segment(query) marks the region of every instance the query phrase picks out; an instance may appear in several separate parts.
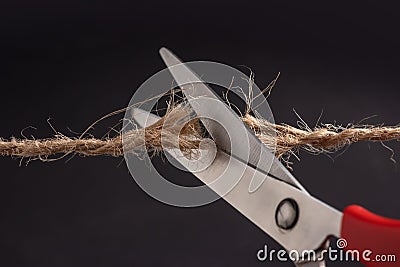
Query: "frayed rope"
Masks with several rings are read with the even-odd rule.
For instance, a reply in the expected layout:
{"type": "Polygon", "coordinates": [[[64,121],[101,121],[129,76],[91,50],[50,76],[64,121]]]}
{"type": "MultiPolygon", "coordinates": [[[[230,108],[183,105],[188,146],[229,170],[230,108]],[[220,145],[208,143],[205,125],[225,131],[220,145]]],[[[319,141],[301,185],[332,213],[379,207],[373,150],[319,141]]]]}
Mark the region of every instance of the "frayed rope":
{"type": "MultiPolygon", "coordinates": [[[[93,156],[106,155],[116,157],[123,156],[124,152],[131,152],[147,150],[155,152],[175,147],[174,142],[170,142],[164,137],[179,135],[179,147],[182,151],[190,154],[199,147],[200,142],[204,137],[204,130],[197,119],[182,120],[182,118],[188,117],[191,112],[190,106],[184,103],[169,106],[166,115],[154,124],[142,129],[137,129],[117,135],[116,137],[99,139],[95,138],[73,138],[58,134],[51,138],[37,140],[12,138],[8,140],[0,139],[0,155],[22,158],[37,159],[44,161],[53,160],[49,157],[59,155],[78,154],[84,156],[93,156]],[[165,120],[166,116],[171,121],[186,121],[185,125],[176,124],[166,125],[165,120]]],[[[400,139],[400,127],[368,126],[362,126],[340,127],[328,124],[313,129],[283,125],[273,124],[261,118],[257,118],[247,113],[240,118],[247,125],[266,146],[274,150],[278,158],[289,157],[303,150],[316,154],[323,153],[331,153],[353,143],[361,141],[373,141],[382,142],[400,139]]]]}

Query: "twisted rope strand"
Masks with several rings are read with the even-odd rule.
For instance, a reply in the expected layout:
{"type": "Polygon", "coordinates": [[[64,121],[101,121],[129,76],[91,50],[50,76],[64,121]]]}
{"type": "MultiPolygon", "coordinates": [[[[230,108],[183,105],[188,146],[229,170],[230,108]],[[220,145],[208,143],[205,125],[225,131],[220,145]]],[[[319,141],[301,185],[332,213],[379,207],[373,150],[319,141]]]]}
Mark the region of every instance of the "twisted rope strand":
{"type": "MultiPolygon", "coordinates": [[[[203,130],[196,119],[190,121],[183,126],[174,124],[169,126],[164,125],[165,116],[156,123],[144,129],[132,130],[112,138],[99,139],[93,138],[75,138],[58,135],[52,138],[35,140],[29,139],[20,139],[12,138],[8,140],[0,139],[0,155],[25,158],[35,158],[44,160],[53,155],[75,153],[85,156],[93,156],[106,155],[116,157],[123,156],[124,150],[133,151],[144,150],[143,144],[149,151],[158,151],[176,146],[173,141],[165,140],[165,135],[170,135],[171,140],[179,133],[179,148],[186,152],[197,149],[203,136],[203,130]],[[162,130],[163,134],[163,142],[161,142],[162,130]]],[[[243,122],[250,128],[265,145],[275,150],[277,157],[281,157],[297,151],[301,149],[315,153],[333,152],[350,144],[362,141],[377,141],[382,142],[400,139],[400,127],[356,126],[348,128],[337,127],[328,124],[311,130],[307,130],[287,125],[272,124],[266,121],[247,114],[242,117],[243,122]]],[[[173,122],[190,114],[186,106],[179,105],[168,111],[168,116],[175,115],[173,122]]]]}

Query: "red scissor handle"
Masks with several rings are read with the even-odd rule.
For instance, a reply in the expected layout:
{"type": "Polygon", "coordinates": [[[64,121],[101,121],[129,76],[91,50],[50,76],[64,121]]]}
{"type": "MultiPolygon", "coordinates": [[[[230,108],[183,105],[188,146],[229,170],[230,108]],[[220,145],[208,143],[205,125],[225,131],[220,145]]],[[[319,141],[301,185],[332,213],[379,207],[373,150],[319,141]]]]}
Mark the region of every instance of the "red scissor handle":
{"type": "Polygon", "coordinates": [[[351,250],[358,250],[360,261],[367,266],[372,267],[400,266],[400,220],[396,220],[383,217],[376,215],[361,207],[356,205],[351,205],[344,209],[341,232],[341,237],[345,240],[342,245],[348,252],[351,250]],[[344,244],[346,240],[348,244],[344,244]]]}

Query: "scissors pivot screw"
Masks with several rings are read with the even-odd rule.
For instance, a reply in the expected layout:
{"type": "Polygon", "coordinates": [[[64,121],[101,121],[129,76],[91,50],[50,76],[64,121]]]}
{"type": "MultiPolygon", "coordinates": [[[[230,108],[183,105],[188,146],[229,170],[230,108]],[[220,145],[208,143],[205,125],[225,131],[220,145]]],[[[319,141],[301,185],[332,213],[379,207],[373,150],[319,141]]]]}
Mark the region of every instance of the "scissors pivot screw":
{"type": "Polygon", "coordinates": [[[295,200],[288,198],[283,200],[279,203],[279,204],[276,210],[276,216],[275,214],[276,223],[281,229],[288,230],[292,228],[296,225],[299,216],[299,210],[298,205],[295,200]]]}

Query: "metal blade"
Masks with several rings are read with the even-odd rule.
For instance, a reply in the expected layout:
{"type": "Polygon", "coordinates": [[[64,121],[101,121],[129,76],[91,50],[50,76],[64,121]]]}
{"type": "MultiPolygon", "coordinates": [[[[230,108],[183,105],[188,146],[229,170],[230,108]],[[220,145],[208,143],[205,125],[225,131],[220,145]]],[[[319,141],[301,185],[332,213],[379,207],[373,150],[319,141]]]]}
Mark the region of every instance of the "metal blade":
{"type": "MultiPolygon", "coordinates": [[[[253,175],[260,176],[266,175],[234,158],[222,151],[218,151],[217,155],[213,162],[207,169],[193,174],[223,198],[236,209],[270,236],[278,242],[287,250],[296,250],[300,253],[307,250],[315,250],[321,247],[328,236],[332,235],[339,236],[342,217],[341,213],[331,207],[294,187],[284,182],[274,179],[267,179],[256,192],[248,193],[248,186],[253,175]],[[291,230],[284,230],[278,227],[275,219],[276,213],[276,209],[281,201],[288,198],[295,200],[299,207],[299,215],[297,223],[291,230]],[[229,179],[242,172],[242,168],[246,168],[240,180],[237,184],[228,194],[224,195],[220,194],[221,190],[217,184],[211,184],[216,178],[229,179]]],[[[149,113],[140,109],[132,109],[133,118],[140,126],[144,127],[157,121],[159,117],[149,113]]],[[[185,167],[185,161],[180,161],[180,158],[175,158],[185,167]]],[[[170,153],[173,158],[175,153],[170,153]]]]}
{"type": "MultiPolygon", "coordinates": [[[[204,125],[216,142],[219,148],[227,152],[233,156],[255,167],[266,174],[271,174],[274,178],[282,180],[306,192],[304,188],[273,154],[243,123],[237,114],[236,114],[205,84],[201,80],[197,75],[170,51],[165,48],[160,48],[160,54],[175,80],[180,87],[189,83],[190,87],[182,90],[191,105],[202,121],[204,125]],[[244,138],[243,132],[237,129],[244,129],[248,139],[244,138]],[[217,121],[201,118],[216,118],[217,121]],[[204,96],[209,99],[215,101],[210,101],[204,100],[204,96]],[[230,147],[230,143],[235,144],[234,148],[230,147]],[[222,122],[220,124],[215,121],[222,122]]],[[[265,178],[257,178],[255,177],[249,185],[249,191],[253,192],[261,185],[265,178]]]]}
{"type": "Polygon", "coordinates": [[[139,108],[132,108],[131,111],[132,118],[140,127],[144,128],[149,126],[157,122],[161,117],[139,108]]]}

